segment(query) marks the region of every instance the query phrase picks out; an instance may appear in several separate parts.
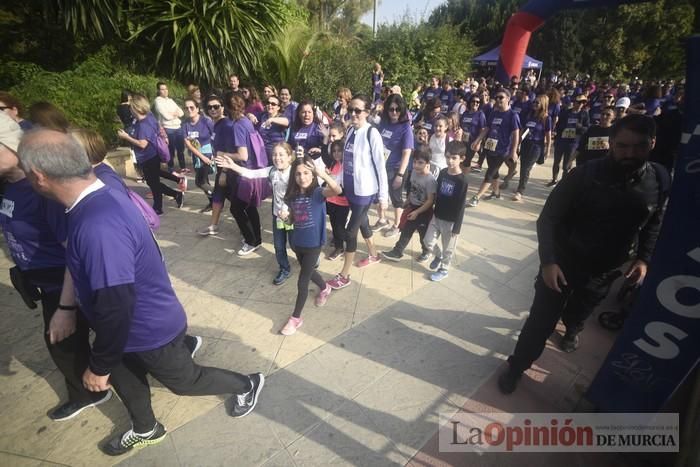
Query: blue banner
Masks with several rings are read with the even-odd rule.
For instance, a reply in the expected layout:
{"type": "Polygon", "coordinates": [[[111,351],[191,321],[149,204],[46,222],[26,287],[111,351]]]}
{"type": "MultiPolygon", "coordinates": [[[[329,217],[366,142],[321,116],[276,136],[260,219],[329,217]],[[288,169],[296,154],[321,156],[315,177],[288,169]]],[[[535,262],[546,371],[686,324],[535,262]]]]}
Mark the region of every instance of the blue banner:
{"type": "Polygon", "coordinates": [[[700,360],[700,35],[694,35],[687,42],[687,70],[683,135],[667,210],[650,268],[638,300],[623,329],[589,389],[586,397],[604,412],[656,412],[663,406],[700,360]]]}

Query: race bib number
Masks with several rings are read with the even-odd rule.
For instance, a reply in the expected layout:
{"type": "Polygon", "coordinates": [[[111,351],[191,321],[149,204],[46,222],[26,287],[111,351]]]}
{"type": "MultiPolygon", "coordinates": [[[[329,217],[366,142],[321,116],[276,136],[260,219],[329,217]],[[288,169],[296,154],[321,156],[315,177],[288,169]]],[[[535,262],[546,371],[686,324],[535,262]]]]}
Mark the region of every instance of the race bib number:
{"type": "Polygon", "coordinates": [[[574,128],[564,128],[562,132],[562,138],[567,139],[572,139],[576,138],[576,129],[574,128]]]}
{"type": "Polygon", "coordinates": [[[588,143],[587,148],[589,150],[596,150],[594,151],[603,150],[609,150],[609,136],[601,136],[599,137],[592,137],[588,139],[588,143]]]}
{"type": "Polygon", "coordinates": [[[498,142],[498,140],[494,138],[487,138],[484,144],[484,148],[487,150],[495,152],[498,142]]]}

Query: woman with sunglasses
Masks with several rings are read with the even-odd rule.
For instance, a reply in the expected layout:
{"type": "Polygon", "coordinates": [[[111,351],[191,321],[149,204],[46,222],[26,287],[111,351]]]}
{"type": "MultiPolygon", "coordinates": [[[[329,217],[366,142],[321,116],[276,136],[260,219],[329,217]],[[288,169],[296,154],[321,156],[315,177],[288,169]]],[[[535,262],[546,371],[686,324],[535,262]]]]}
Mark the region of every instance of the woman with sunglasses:
{"type": "Polygon", "coordinates": [[[209,175],[214,164],[213,157],[213,152],[211,142],[214,131],[214,123],[209,119],[200,115],[198,103],[192,98],[187,98],[184,103],[187,119],[183,124],[183,132],[185,139],[185,145],[192,157],[195,171],[195,185],[202,190],[208,199],[208,204],[201,212],[206,212],[212,208],[212,200],[213,190],[210,184],[209,175]]]}
{"type": "MultiPolygon", "coordinates": [[[[481,100],[478,94],[474,92],[469,99],[467,110],[461,114],[460,121],[460,125],[463,131],[463,141],[467,143],[467,156],[463,163],[463,167],[467,172],[471,170],[471,164],[474,157],[479,155],[479,150],[474,150],[470,147],[470,143],[475,140],[486,125],[486,117],[484,113],[480,108],[481,100]]],[[[483,160],[479,156],[479,170],[483,160]]]]}
{"type": "Polygon", "coordinates": [[[384,144],[380,133],[369,124],[367,119],[371,106],[370,98],[365,95],[355,95],[351,101],[347,111],[351,113],[351,126],[345,139],[343,162],[343,180],[344,193],[349,203],[351,213],[346,228],[346,246],[342,271],[327,283],[332,289],[340,289],[348,286],[351,282],[349,273],[352,265],[357,247],[357,235],[360,230],[367,245],[369,256],[358,263],[357,267],[365,267],[382,261],[372,240],[372,231],[369,226],[368,211],[376,196],[379,201],[381,209],[386,209],[389,196],[386,170],[384,162],[384,144]]]}
{"type": "MultiPolygon", "coordinates": [[[[544,154],[548,153],[551,147],[552,120],[548,113],[549,104],[548,97],[544,94],[539,94],[532,103],[531,109],[524,121],[524,127],[527,134],[521,146],[520,154],[521,162],[519,183],[512,200],[515,201],[521,201],[532,168],[538,160],[544,161],[544,154]]],[[[501,188],[505,189],[506,179],[501,188]]]]}
{"type": "MultiPolygon", "coordinates": [[[[233,122],[224,116],[224,111],[223,100],[219,97],[214,95],[208,97],[205,106],[209,116],[214,123],[214,131],[211,138],[212,142],[212,149],[214,156],[219,152],[234,152],[233,139],[233,122]]],[[[206,236],[217,235],[219,231],[218,225],[227,195],[228,185],[228,171],[220,168],[216,171],[214,186],[212,196],[212,216],[210,225],[203,229],[198,231],[199,235],[206,236]]]]}
{"type": "Polygon", "coordinates": [[[501,166],[508,160],[513,162],[517,161],[517,151],[521,126],[518,114],[510,109],[510,92],[504,88],[496,92],[494,109],[491,113],[486,127],[484,127],[478,137],[473,141],[471,146],[474,151],[479,150],[481,143],[484,143],[483,151],[488,165],[484,180],[477,194],[472,197],[468,205],[472,207],[477,207],[481,198],[491,186],[492,194],[485,199],[500,199],[500,184],[498,180],[499,176],[498,172],[501,166]]]}
{"type": "Polygon", "coordinates": [[[267,97],[265,104],[265,110],[261,115],[258,130],[265,144],[266,152],[268,156],[268,161],[272,161],[272,155],[273,149],[276,144],[285,140],[286,133],[289,126],[289,119],[285,116],[280,114],[281,105],[279,97],[275,95],[271,95],[267,97]]]}
{"type": "MultiPolygon", "coordinates": [[[[385,100],[379,129],[384,145],[384,156],[386,160],[385,165],[387,176],[389,195],[394,211],[394,220],[392,225],[382,234],[386,237],[392,237],[399,234],[399,223],[403,210],[404,201],[403,192],[404,182],[407,178],[411,153],[414,148],[414,139],[406,104],[402,96],[398,94],[392,94],[385,100]]],[[[389,222],[385,216],[385,210],[380,206],[378,210],[379,219],[375,225],[383,227],[389,226],[389,222]]]]}

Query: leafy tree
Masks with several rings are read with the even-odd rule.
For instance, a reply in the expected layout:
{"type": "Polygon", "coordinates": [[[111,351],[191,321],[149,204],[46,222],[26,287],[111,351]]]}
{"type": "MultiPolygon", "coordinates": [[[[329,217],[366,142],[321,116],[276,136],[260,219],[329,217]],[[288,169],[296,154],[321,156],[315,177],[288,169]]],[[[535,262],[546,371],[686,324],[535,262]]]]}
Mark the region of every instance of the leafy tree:
{"type": "Polygon", "coordinates": [[[373,7],[373,0],[297,0],[298,4],[308,10],[309,14],[309,24],[320,31],[333,32],[339,34],[351,34],[357,31],[360,27],[360,18],[373,7]]]}
{"type": "MultiPolygon", "coordinates": [[[[377,32],[377,38],[370,44],[370,54],[381,64],[385,74],[385,82],[399,85],[406,90],[412,89],[415,83],[424,81],[429,75],[448,75],[454,79],[463,79],[470,69],[471,59],[475,54],[476,50],[470,38],[459,34],[457,27],[446,25],[434,27],[427,23],[415,24],[405,21],[391,25],[382,25],[377,32]]],[[[369,83],[369,66],[365,72],[369,83]]]]}

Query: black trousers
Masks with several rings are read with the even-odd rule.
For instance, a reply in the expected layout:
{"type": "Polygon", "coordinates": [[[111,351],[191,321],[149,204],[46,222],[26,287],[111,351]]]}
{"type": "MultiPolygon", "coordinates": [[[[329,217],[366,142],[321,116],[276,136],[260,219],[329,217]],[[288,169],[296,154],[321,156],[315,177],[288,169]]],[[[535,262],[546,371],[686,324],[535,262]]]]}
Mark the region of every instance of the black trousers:
{"type": "Polygon", "coordinates": [[[511,369],[519,373],[528,369],[541,355],[545,347],[547,339],[555,329],[557,323],[561,318],[566,328],[567,334],[573,335],[582,331],[586,320],[609,292],[613,281],[619,274],[607,273],[595,275],[577,274],[575,268],[562,269],[569,285],[563,288],[561,293],[555,291],[546,286],[540,273],[537,277],[535,284],[535,295],[529,316],[524,325],[513,353],[508,359],[511,369]]]}
{"type": "Polygon", "coordinates": [[[321,247],[313,248],[309,248],[295,247],[294,249],[300,266],[300,270],[297,285],[298,292],[293,313],[294,317],[299,318],[308,297],[308,292],[309,282],[312,281],[323,291],[326,287],[326,283],[316,269],[320,255],[321,247]]]}
{"type": "Polygon", "coordinates": [[[261,234],[261,225],[259,213],[255,206],[250,205],[248,201],[240,200],[237,196],[239,176],[233,176],[228,178],[229,190],[230,212],[234,218],[244,240],[248,245],[257,246],[262,243],[261,234]]]}
{"type": "Polygon", "coordinates": [[[65,339],[55,344],[51,344],[47,333],[51,319],[56,311],[59,303],[63,277],[63,268],[47,270],[32,270],[25,273],[32,284],[42,284],[39,288],[41,292],[42,311],[44,323],[44,340],[50,355],[55,365],[64,376],[69,402],[81,402],[95,401],[103,398],[106,392],[94,393],[89,391],[83,387],[82,378],[84,372],[88,366],[90,353],[89,334],[89,326],[81,312],[77,312],[76,332],[65,339]],[[54,285],[47,285],[53,281],[54,285]]]}
{"type": "Polygon", "coordinates": [[[180,180],[170,173],[160,169],[160,158],[157,156],[141,163],[140,164],[143,171],[144,178],[153,195],[153,209],[158,213],[162,212],[162,199],[163,195],[174,197],[177,196],[178,192],[164,184],[159,180],[162,177],[178,182],[180,180]]]}
{"type": "Polygon", "coordinates": [[[124,354],[120,365],[113,369],[110,378],[110,382],[127,409],[133,424],[133,430],[138,433],[151,431],[157,422],[151,405],[150,389],[146,375],[149,374],[174,393],[178,395],[196,396],[200,395],[243,394],[251,389],[250,378],[245,375],[218,368],[200,366],[192,360],[190,351],[185,344],[185,329],[169,343],[154,350],[124,354]]]}
{"type": "Polygon", "coordinates": [[[576,145],[564,144],[557,144],[555,143],[553,159],[552,174],[552,179],[557,180],[560,169],[561,164],[564,177],[571,169],[574,161],[573,156],[576,150],[576,145]]]}
{"type": "Polygon", "coordinates": [[[343,249],[347,237],[346,226],[350,210],[350,206],[342,206],[328,202],[326,204],[332,230],[334,248],[339,249],[343,249]]]}
{"type": "Polygon", "coordinates": [[[415,220],[407,220],[401,230],[400,236],[393,249],[397,253],[402,254],[415,232],[418,231],[423,254],[429,252],[424,245],[424,239],[428,226],[430,223],[433,213],[431,209],[418,215],[415,220]]]}
{"type": "Polygon", "coordinates": [[[522,143],[520,161],[520,177],[517,192],[524,193],[527,183],[528,183],[531,171],[536,162],[542,154],[544,150],[543,143],[527,140],[522,143]]]}

